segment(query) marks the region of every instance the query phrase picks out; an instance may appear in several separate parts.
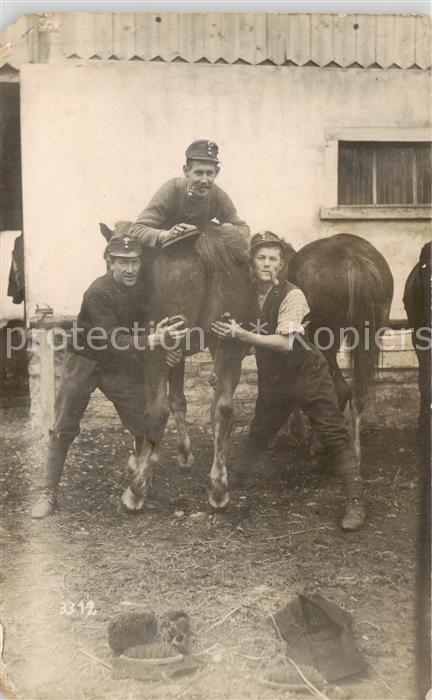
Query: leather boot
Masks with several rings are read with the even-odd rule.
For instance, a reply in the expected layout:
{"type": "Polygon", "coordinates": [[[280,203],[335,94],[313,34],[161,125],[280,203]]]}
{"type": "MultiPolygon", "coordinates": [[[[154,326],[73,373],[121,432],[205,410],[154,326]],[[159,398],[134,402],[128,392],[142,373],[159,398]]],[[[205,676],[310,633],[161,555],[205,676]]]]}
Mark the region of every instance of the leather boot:
{"type": "Polygon", "coordinates": [[[41,486],[44,490],[53,491],[57,490],[62,474],[68,450],[72,442],[73,438],[66,436],[57,437],[56,435],[51,434],[49,439],[48,446],[47,459],[43,478],[41,486]]]}
{"type": "Polygon", "coordinates": [[[235,465],[232,470],[232,475],[240,481],[246,481],[252,478],[254,474],[254,468],[265,450],[262,447],[258,446],[256,442],[248,438],[244,443],[242,451],[238,457],[235,465]]]}
{"type": "Polygon", "coordinates": [[[69,436],[64,436],[60,437],[51,432],[48,444],[48,450],[46,463],[39,496],[31,511],[31,517],[35,519],[42,519],[53,513],[57,506],[57,492],[68,450],[73,438],[69,436]]]}
{"type": "Polygon", "coordinates": [[[31,513],[31,517],[35,519],[41,519],[46,517],[54,513],[57,505],[56,490],[52,489],[43,489],[38,499],[32,509],[31,513]]]}
{"type": "Polygon", "coordinates": [[[366,512],[363,500],[360,498],[352,498],[347,501],[346,511],[341,524],[342,529],[348,531],[355,531],[361,529],[365,522],[366,516],[366,512]]]}

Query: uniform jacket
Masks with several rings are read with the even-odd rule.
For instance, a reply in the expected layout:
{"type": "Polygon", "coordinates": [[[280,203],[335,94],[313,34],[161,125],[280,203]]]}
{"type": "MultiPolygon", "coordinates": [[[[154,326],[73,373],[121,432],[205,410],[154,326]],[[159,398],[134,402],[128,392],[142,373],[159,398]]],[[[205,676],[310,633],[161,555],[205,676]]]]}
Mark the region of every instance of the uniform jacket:
{"type": "Polygon", "coordinates": [[[145,336],[143,328],[145,319],[144,298],[144,285],[140,279],[132,288],[116,282],[111,274],[107,273],[94,281],[84,294],[81,309],[78,316],[75,348],[72,338],[68,345],[68,349],[92,360],[118,362],[123,356],[130,361],[132,353],[137,353],[136,345],[143,347],[145,343],[145,336]],[[96,333],[92,337],[91,345],[102,349],[93,349],[88,342],[88,332],[96,327],[104,329],[107,337],[98,339],[96,333]],[[135,321],[141,329],[139,340],[134,343],[133,333],[135,321]],[[114,332],[115,343],[121,350],[114,347],[111,341],[114,332]]]}

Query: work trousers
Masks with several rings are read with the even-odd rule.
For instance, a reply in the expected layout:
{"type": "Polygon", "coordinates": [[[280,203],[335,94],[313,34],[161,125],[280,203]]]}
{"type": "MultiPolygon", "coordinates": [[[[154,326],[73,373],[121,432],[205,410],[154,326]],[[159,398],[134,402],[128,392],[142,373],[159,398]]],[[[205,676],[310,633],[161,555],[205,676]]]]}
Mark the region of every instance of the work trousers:
{"type": "Polygon", "coordinates": [[[348,498],[362,498],[362,481],[349,435],[346,429],[344,417],[339,408],[334,383],[331,377],[326,359],[317,348],[299,348],[295,351],[302,353],[301,361],[296,363],[296,371],[291,374],[289,371],[283,376],[274,377],[270,365],[258,366],[258,382],[259,388],[254,417],[250,429],[247,450],[264,450],[289,417],[297,405],[309,419],[312,427],[325,447],[329,459],[339,474],[348,498]]]}
{"type": "Polygon", "coordinates": [[[98,387],[114,405],[124,427],[134,435],[139,450],[142,443],[144,432],[144,387],[141,364],[123,362],[121,366],[114,365],[90,359],[72,352],[66,351],[63,366],[63,372],[59,389],[56,398],[54,423],[50,431],[47,461],[42,484],[43,488],[56,489],[60,481],[66,456],[71,443],[80,431],[80,422],[93,393],[98,387]]]}

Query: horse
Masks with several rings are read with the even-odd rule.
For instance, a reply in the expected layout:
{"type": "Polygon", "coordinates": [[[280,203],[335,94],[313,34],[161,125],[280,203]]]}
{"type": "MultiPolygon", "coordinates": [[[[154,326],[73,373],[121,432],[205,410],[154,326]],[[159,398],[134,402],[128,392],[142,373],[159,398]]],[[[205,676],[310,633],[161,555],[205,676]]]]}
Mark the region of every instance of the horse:
{"type": "Polygon", "coordinates": [[[420,475],[420,525],[418,529],[417,550],[417,588],[416,605],[417,627],[417,659],[419,686],[422,693],[430,687],[431,659],[430,618],[431,533],[430,470],[431,434],[431,343],[432,336],[431,325],[431,274],[432,242],[427,242],[421,250],[419,260],[411,271],[405,283],[403,300],[409,324],[413,328],[412,341],[417,356],[419,367],[418,383],[420,394],[420,408],[418,420],[420,439],[421,470],[420,475]]]}
{"type": "Polygon", "coordinates": [[[426,432],[430,418],[431,394],[431,270],[432,242],[428,242],[422,248],[419,259],[406,280],[403,298],[404,305],[409,323],[413,330],[412,339],[413,346],[416,353],[419,366],[418,384],[420,393],[419,425],[422,434],[426,432]]]}
{"type": "MultiPolygon", "coordinates": [[[[188,329],[186,352],[191,354],[208,346],[214,362],[214,396],[211,408],[214,442],[213,460],[208,483],[208,501],[215,510],[223,509],[229,501],[226,455],[234,419],[233,396],[239,381],[244,350],[241,343],[233,339],[220,340],[210,333],[210,324],[226,312],[239,321],[246,320],[250,291],[247,242],[237,232],[210,222],[196,239],[187,239],[165,248],[146,248],[144,259],[144,274],[148,282],[148,298],[146,302],[150,319],[155,323],[166,317],[181,317],[188,329]]],[[[128,462],[132,480],[120,498],[127,513],[141,510],[150,494],[154,471],[160,460],[160,450],[170,409],[176,421],[179,466],[186,469],[192,466],[194,459],[185,419],[186,411],[186,399],[184,393],[184,358],[172,368],[167,367],[163,350],[145,352],[145,387],[146,405],[144,409],[145,440],[138,454],[128,462]]],[[[123,222],[114,232],[127,231],[128,222],[123,222]]],[[[106,238],[113,233],[104,224],[101,229],[106,238]]]]}
{"type": "Polygon", "coordinates": [[[307,326],[308,337],[320,346],[328,362],[335,386],[339,407],[343,411],[349,401],[352,416],[355,454],[359,465],[361,460],[360,433],[362,413],[367,399],[374,384],[380,349],[380,337],[388,321],[393,292],[393,278],[386,260],[373,245],[361,237],[345,233],[341,233],[309,243],[288,258],[282,271],[284,276],[304,292],[310,308],[309,322],[307,326]],[[337,353],[344,339],[351,348],[349,355],[353,378],[351,386],[347,384],[337,363],[337,353]],[[319,342],[320,336],[324,331],[328,334],[326,346],[319,342]]]}

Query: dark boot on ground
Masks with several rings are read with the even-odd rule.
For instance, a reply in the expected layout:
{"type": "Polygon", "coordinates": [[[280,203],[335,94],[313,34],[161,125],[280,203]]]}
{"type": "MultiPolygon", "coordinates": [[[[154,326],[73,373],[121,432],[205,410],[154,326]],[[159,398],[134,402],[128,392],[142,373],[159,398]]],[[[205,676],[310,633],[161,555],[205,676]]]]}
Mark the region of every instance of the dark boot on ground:
{"type": "Polygon", "coordinates": [[[352,498],[347,501],[346,511],[341,524],[342,529],[348,531],[355,531],[362,528],[366,519],[366,512],[363,500],[360,498],[352,498]]]}
{"type": "Polygon", "coordinates": [[[258,447],[254,441],[247,439],[232,471],[232,475],[240,481],[244,482],[252,478],[254,474],[254,468],[265,450],[261,447],[258,447]]]}
{"type": "Polygon", "coordinates": [[[53,514],[56,509],[57,505],[57,499],[56,490],[52,489],[43,489],[38,498],[32,509],[31,514],[32,519],[41,519],[53,514]]]}
{"type": "Polygon", "coordinates": [[[57,492],[68,450],[73,439],[70,435],[62,436],[57,436],[51,431],[48,446],[47,459],[42,480],[39,498],[34,505],[31,512],[31,517],[35,519],[41,519],[46,517],[54,512],[57,506],[57,492]]]}

